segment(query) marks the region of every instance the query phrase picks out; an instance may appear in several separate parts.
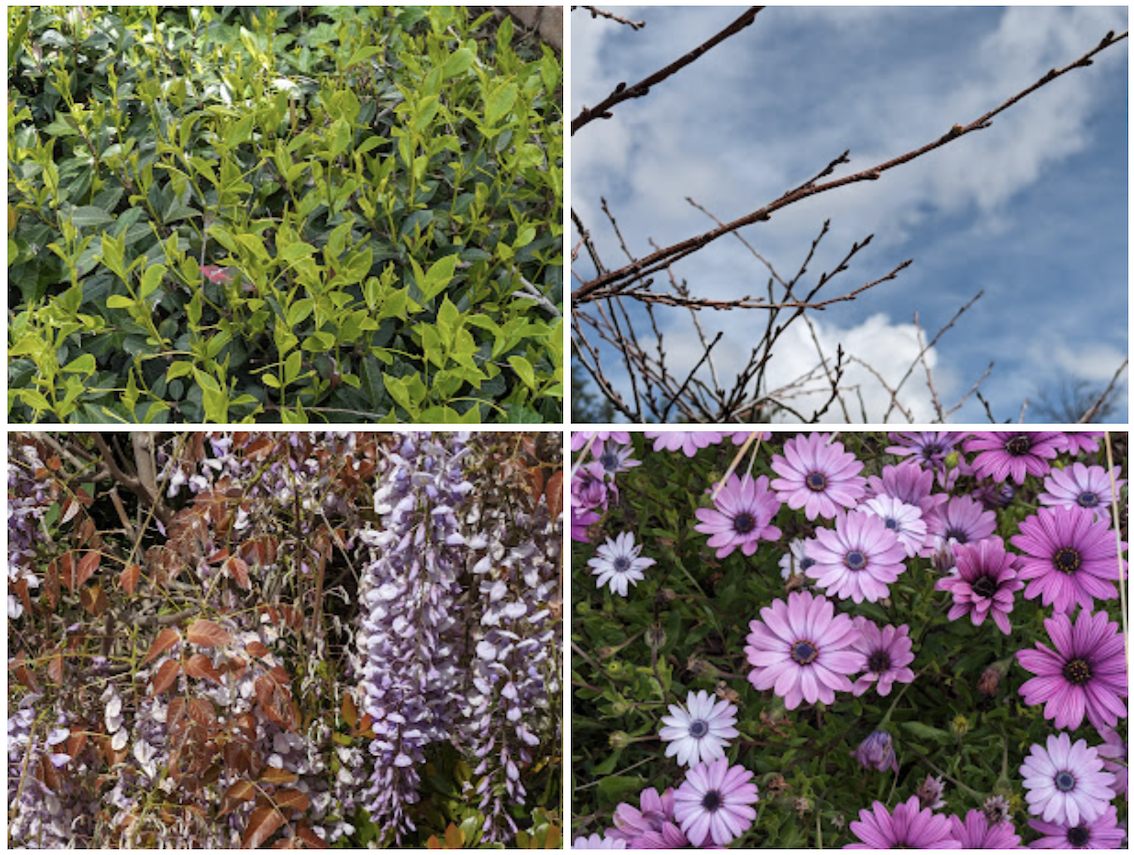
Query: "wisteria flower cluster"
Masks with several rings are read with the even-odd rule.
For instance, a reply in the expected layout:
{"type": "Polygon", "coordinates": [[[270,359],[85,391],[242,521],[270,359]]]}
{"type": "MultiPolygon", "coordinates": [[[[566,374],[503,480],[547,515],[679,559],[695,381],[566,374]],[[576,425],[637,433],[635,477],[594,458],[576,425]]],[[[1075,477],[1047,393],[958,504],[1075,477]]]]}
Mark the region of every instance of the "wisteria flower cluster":
{"type": "Polygon", "coordinates": [[[573,748],[577,785],[572,807],[576,848],[790,847],[901,848],[1122,848],[1126,839],[1128,674],[1119,585],[1125,580],[1127,437],[1123,434],[1039,432],[761,433],[661,432],[573,436],[572,492],[574,621],[573,748]]]}
{"type": "Polygon", "coordinates": [[[418,845],[557,845],[559,832],[561,455],[555,435],[426,433],[140,433],[13,435],[9,445],[9,846],[21,848],[226,848],[418,845]]]}

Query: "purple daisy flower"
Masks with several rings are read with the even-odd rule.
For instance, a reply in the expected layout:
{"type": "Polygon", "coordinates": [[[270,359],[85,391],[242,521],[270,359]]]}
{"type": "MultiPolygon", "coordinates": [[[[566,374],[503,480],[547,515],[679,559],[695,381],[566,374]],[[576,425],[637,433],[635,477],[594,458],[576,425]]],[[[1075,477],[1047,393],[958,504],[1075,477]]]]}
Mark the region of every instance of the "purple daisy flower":
{"type": "Polygon", "coordinates": [[[859,633],[850,617],[843,614],[836,615],[833,603],[824,597],[804,591],[791,593],[786,602],[779,598],[760,610],[761,620],[751,620],[745,651],[748,661],[753,667],[747,678],[757,690],[773,689],[775,694],[783,698],[787,709],[795,709],[802,701],[832,703],[836,691],[849,691],[853,688],[848,676],[858,669],[862,657],[851,648],[859,633]]]}
{"type": "Polygon", "coordinates": [[[937,590],[950,591],[953,597],[953,604],[948,614],[949,621],[968,615],[974,625],[980,626],[989,615],[1001,632],[1007,635],[1011,633],[1011,624],[1008,616],[1014,608],[1014,594],[1023,587],[1023,582],[1017,578],[1018,558],[1006,551],[1000,537],[992,536],[971,544],[956,545],[953,549],[955,565],[949,576],[938,581],[935,586],[937,590]]]}
{"type": "Polygon", "coordinates": [[[647,788],[641,792],[639,800],[640,807],[636,808],[628,803],[620,803],[615,810],[613,818],[615,828],[608,830],[607,835],[610,839],[623,840],[629,849],[670,849],[687,847],[688,841],[676,821],[674,810],[674,790],[668,787],[660,796],[655,788],[647,788]]]}
{"type": "Polygon", "coordinates": [[[1061,448],[1071,456],[1075,456],[1084,453],[1096,453],[1100,447],[1100,441],[1105,433],[1101,431],[1068,431],[1061,434],[1061,448]]]}
{"type": "Polygon", "coordinates": [[[606,471],[600,462],[591,462],[576,468],[572,475],[571,484],[571,498],[573,506],[583,509],[606,509],[609,498],[617,496],[617,487],[608,480],[606,471]]]}
{"type": "Polygon", "coordinates": [[[904,548],[908,557],[913,557],[919,554],[925,542],[927,534],[926,524],[922,518],[922,511],[918,506],[906,503],[892,496],[885,495],[872,498],[863,503],[860,508],[881,518],[887,527],[894,531],[904,548]]]}
{"type": "Polygon", "coordinates": [[[890,734],[886,731],[876,730],[863,740],[855,751],[851,752],[851,756],[855,758],[863,768],[878,771],[890,770],[897,773],[899,768],[890,734]]]}
{"type": "Polygon", "coordinates": [[[1019,534],[1012,537],[1011,544],[1022,552],[1019,578],[1029,580],[1023,596],[1029,599],[1041,597],[1044,606],[1053,606],[1055,611],[1069,611],[1076,603],[1087,609],[1092,608],[1094,599],[1107,600],[1118,598],[1118,592],[1112,581],[1119,578],[1117,550],[1114,534],[1106,523],[1096,521],[1092,512],[1076,506],[1043,508],[1020,523],[1019,534]]]}
{"type": "Polygon", "coordinates": [[[872,684],[876,685],[878,694],[884,697],[889,695],[895,682],[910,683],[915,679],[915,674],[908,666],[914,659],[908,625],[879,627],[867,618],[855,617],[854,622],[860,634],[852,647],[863,656],[859,667],[865,671],[854,683],[852,691],[855,696],[860,696],[868,691],[872,684]]]}
{"type": "Polygon", "coordinates": [[[751,826],[756,814],[751,806],[758,801],[758,788],[751,780],[752,774],[741,765],[729,766],[727,758],[722,757],[708,763],[703,763],[688,770],[685,780],[675,793],[675,815],[690,843],[699,848],[707,839],[715,846],[723,846],[740,836],[751,826]]]}
{"type": "Polygon", "coordinates": [[[1103,762],[1097,751],[1081,739],[1073,743],[1066,732],[1049,735],[1044,746],[1034,743],[1020,770],[1030,813],[1041,817],[1044,821],[1074,826],[1082,822],[1090,822],[1101,816],[1115,795],[1113,787],[1114,776],[1103,769],[1103,762]]]}
{"type": "Polygon", "coordinates": [[[1027,475],[1044,476],[1050,469],[1050,460],[1055,458],[1064,444],[1063,435],[1055,432],[979,432],[971,435],[964,443],[964,451],[977,453],[971,464],[976,475],[981,478],[988,477],[999,483],[1011,479],[1021,485],[1027,475]]]}
{"type": "Polygon", "coordinates": [[[759,540],[778,540],[781,536],[781,531],[770,523],[780,509],[780,502],[768,487],[768,479],[765,475],[754,479],[749,475],[739,478],[734,474],[716,497],[714,509],[700,508],[695,511],[699,522],[695,527],[696,531],[710,535],[708,545],[716,550],[717,558],[723,558],[739,548],[745,556],[750,556],[755,552],[759,540]]]}
{"type": "Polygon", "coordinates": [[[698,451],[709,446],[718,444],[722,441],[724,434],[717,432],[697,431],[693,432],[655,431],[645,431],[645,436],[654,440],[653,451],[682,451],[688,459],[694,457],[698,451]]]}
{"type": "Polygon", "coordinates": [[[609,442],[625,445],[631,444],[630,432],[624,431],[574,431],[571,436],[571,451],[578,451],[582,449],[593,439],[592,448],[597,447],[600,443],[609,442]]]}
{"type": "Polygon", "coordinates": [[[627,596],[629,585],[645,579],[643,571],[657,563],[654,559],[640,556],[642,546],[635,543],[634,534],[625,531],[597,548],[597,554],[588,561],[587,565],[592,568],[592,574],[596,576],[596,587],[600,588],[607,584],[611,592],[623,597],[627,596]]]}
{"type": "Polygon", "coordinates": [[[806,556],[806,546],[808,542],[801,538],[794,538],[788,545],[788,551],[780,558],[779,563],[781,570],[781,576],[785,581],[794,576],[802,575],[809,567],[813,565],[814,561],[806,556]]]}
{"type": "Polygon", "coordinates": [[[881,849],[904,848],[918,849],[961,848],[961,843],[953,834],[948,816],[933,813],[930,809],[922,809],[916,796],[911,796],[908,800],[897,805],[891,814],[882,802],[875,800],[872,809],[861,809],[859,819],[850,823],[850,829],[861,842],[845,845],[846,849],[881,849]]]}
{"type": "Polygon", "coordinates": [[[585,510],[573,507],[571,509],[571,539],[578,542],[589,543],[591,539],[587,529],[600,519],[600,514],[592,510],[585,510]]]}
{"type": "Polygon", "coordinates": [[[974,543],[992,535],[996,528],[996,518],[995,513],[984,508],[981,503],[969,496],[962,495],[949,498],[947,502],[932,510],[926,517],[927,531],[926,549],[936,553],[945,550],[949,553],[947,558],[952,559],[952,546],[956,544],[974,543]]]}
{"type": "Polygon", "coordinates": [[[1114,788],[1117,795],[1126,794],[1128,787],[1128,756],[1127,745],[1122,733],[1111,727],[1099,728],[1099,734],[1105,742],[1095,747],[1100,756],[1104,758],[1104,768],[1115,776],[1114,788]]]}
{"type": "Polygon", "coordinates": [[[666,749],[666,756],[676,756],[678,763],[683,766],[692,766],[722,757],[730,739],[740,735],[735,727],[737,706],[724,700],[717,701],[704,690],[688,693],[685,706],[669,705],[669,715],[662,718],[663,726],[659,734],[662,741],[670,743],[666,749]]]}
{"type": "Polygon", "coordinates": [[[581,836],[574,839],[571,849],[627,849],[626,842],[620,839],[616,839],[595,833],[588,836],[581,836]]]}
{"type": "Polygon", "coordinates": [[[918,506],[921,510],[924,518],[934,508],[947,501],[948,497],[945,493],[932,493],[934,478],[932,472],[924,470],[912,461],[904,461],[899,464],[884,466],[881,476],[872,475],[867,478],[867,496],[890,496],[904,503],[918,506]]]}
{"type": "Polygon", "coordinates": [[[908,456],[921,468],[932,471],[944,471],[946,467],[946,459],[960,441],[964,439],[965,434],[954,432],[898,432],[890,434],[890,441],[896,443],[884,449],[888,453],[897,456],[908,456]]]}
{"type": "Polygon", "coordinates": [[[596,460],[608,475],[613,478],[617,474],[641,465],[640,461],[636,460],[632,456],[634,452],[632,446],[620,444],[613,441],[607,441],[595,447],[594,454],[596,460]]]}
{"type": "Polygon", "coordinates": [[[1116,808],[1111,804],[1096,820],[1089,822],[1081,822],[1073,826],[1036,820],[1029,820],[1030,827],[1044,836],[1030,843],[1030,848],[1069,849],[1120,849],[1126,836],[1124,829],[1118,824],[1116,808]]]}
{"type": "Polygon", "coordinates": [[[771,486],[792,509],[803,509],[808,520],[834,517],[839,508],[853,508],[865,493],[865,481],[860,475],[863,465],[838,442],[830,442],[827,435],[813,433],[807,436],[799,435],[784,443],[783,455],[775,455],[771,462],[772,469],[780,476],[771,482],[771,486]]]}
{"type": "MultiPolygon", "coordinates": [[[[1045,492],[1039,494],[1038,499],[1041,504],[1047,506],[1077,506],[1094,512],[1098,518],[1109,521],[1109,507],[1114,497],[1109,472],[1102,466],[1087,466],[1078,461],[1063,469],[1053,469],[1044,482],[1045,492]]],[[[1120,490],[1126,481],[1117,477],[1120,470],[1115,470],[1115,487],[1120,490]]]]}
{"type": "Polygon", "coordinates": [[[841,599],[851,598],[855,603],[874,602],[889,595],[889,586],[905,569],[906,551],[894,531],[888,528],[882,519],[868,512],[856,510],[839,517],[834,530],[821,528],[815,532],[815,540],[808,545],[807,555],[816,562],[805,573],[827,592],[841,599]]]}
{"type": "Polygon", "coordinates": [[[1021,839],[1010,821],[990,823],[984,812],[978,809],[970,809],[963,820],[955,815],[949,817],[953,837],[959,841],[963,849],[1022,849],[1021,839]]]}
{"type": "Polygon", "coordinates": [[[1022,667],[1037,675],[1020,686],[1020,693],[1028,705],[1045,704],[1044,715],[1059,729],[1078,729],[1085,716],[1095,728],[1112,727],[1128,713],[1121,698],[1127,695],[1124,636],[1105,612],[1092,614],[1084,609],[1079,612],[1074,626],[1065,613],[1057,613],[1043,623],[1055,649],[1038,642],[1036,648],[1017,651],[1017,658],[1022,667]]]}

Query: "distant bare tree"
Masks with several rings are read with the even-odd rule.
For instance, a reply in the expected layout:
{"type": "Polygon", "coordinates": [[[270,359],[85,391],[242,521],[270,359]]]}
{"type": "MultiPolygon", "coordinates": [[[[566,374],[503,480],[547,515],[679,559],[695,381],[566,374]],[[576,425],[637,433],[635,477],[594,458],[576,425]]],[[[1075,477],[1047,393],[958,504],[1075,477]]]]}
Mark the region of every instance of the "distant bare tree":
{"type": "MultiPolygon", "coordinates": [[[[860,364],[880,385],[890,400],[881,421],[917,420],[901,402],[903,390],[923,383],[932,401],[936,421],[944,422],[973,396],[983,401],[989,420],[996,421],[979,388],[992,369],[991,363],[957,400],[947,405],[940,400],[927,354],[983,294],[975,293],[938,331],[926,336],[918,323],[919,351],[897,383],[888,383],[877,369],[838,346],[833,354],[824,350],[811,318],[812,313],[856,299],[865,292],[897,278],[913,261],[905,258],[879,273],[835,290],[831,283],[847,281],[851,265],[871,242],[873,234],[852,243],[835,266],[814,276],[810,270],[818,249],[829,233],[830,221],[825,221],[792,273],[780,273],[739,231],[808,198],[862,182],[880,180],[886,173],[991,125],[994,118],[1041,88],[1073,70],[1090,66],[1094,56],[1128,37],[1111,31],[1079,58],[1048,73],[971,121],[956,124],[918,147],[858,171],[836,176],[837,170],[850,162],[849,150],[841,153],[810,177],[748,213],[728,221],[721,220],[691,197],[687,202],[712,220],[713,227],[690,238],[640,254],[630,248],[605,198],[600,207],[614,234],[623,260],[610,264],[578,212],[571,211],[576,236],[571,261],[587,261],[594,274],[585,279],[573,263],[572,336],[574,359],[618,414],[631,421],[762,422],[787,416],[803,422],[817,422],[833,409],[847,422],[869,421],[861,389],[844,378],[849,365],[860,364]],[[726,300],[701,298],[672,266],[727,235],[739,241],[767,275],[764,292],[726,300]],[[752,324],[760,332],[742,368],[731,378],[722,376],[718,366],[722,334],[708,335],[701,321],[702,312],[757,312],[752,324]],[[816,351],[814,367],[785,384],[771,385],[767,368],[785,332],[796,323],[805,325],[816,351]],[[659,314],[673,309],[687,313],[700,342],[701,357],[676,369],[668,358],[659,314]],[[628,377],[629,392],[616,389],[608,364],[611,350],[628,377]],[[799,399],[812,400],[822,391],[821,404],[800,408],[799,399]]],[[[633,84],[621,83],[593,107],[583,106],[571,121],[572,136],[596,120],[610,120],[623,102],[641,98],[718,45],[752,26],[763,7],[750,7],[725,28],[664,67],[633,84]]],[[[1084,401],[1085,409],[1065,421],[1098,420],[1113,401],[1119,375],[1099,403],[1084,401]]],[[[645,22],[627,20],[597,7],[580,7],[595,15],[639,31],[645,22]]]]}

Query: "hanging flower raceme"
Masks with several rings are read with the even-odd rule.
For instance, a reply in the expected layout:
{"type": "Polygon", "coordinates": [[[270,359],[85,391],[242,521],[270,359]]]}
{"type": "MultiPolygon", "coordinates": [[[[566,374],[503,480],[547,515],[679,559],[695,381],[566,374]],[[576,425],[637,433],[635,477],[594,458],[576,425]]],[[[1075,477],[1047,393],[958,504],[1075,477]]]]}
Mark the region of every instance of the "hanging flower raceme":
{"type": "Polygon", "coordinates": [[[420,775],[426,745],[450,737],[456,716],[461,677],[457,665],[463,631],[456,618],[464,544],[458,513],[473,488],[462,472],[463,438],[409,434],[388,455],[373,498],[379,526],[361,532],[359,538],[369,549],[361,569],[360,596],[362,616],[356,639],[364,663],[360,687],[361,710],[370,716],[375,737],[369,745],[374,769],[363,802],[373,821],[398,838],[415,827],[406,810],[419,799],[420,775]]]}

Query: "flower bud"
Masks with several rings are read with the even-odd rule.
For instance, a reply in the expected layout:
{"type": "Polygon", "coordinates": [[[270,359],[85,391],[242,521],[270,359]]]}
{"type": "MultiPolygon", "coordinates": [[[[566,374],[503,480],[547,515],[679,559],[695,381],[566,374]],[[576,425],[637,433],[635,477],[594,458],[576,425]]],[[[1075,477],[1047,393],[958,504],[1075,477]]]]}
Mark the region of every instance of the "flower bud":
{"type": "Polygon", "coordinates": [[[629,746],[631,742],[631,738],[626,732],[620,731],[616,731],[610,734],[608,741],[611,748],[615,750],[622,750],[629,746]]]}
{"type": "Polygon", "coordinates": [[[945,806],[943,795],[945,787],[943,780],[939,777],[928,775],[921,783],[917,789],[915,794],[923,809],[937,810],[945,806]]]}
{"type": "Polygon", "coordinates": [[[962,715],[956,715],[950,723],[950,729],[953,734],[958,737],[962,737],[970,731],[970,723],[966,717],[962,715]]]}
{"type": "Polygon", "coordinates": [[[885,731],[878,730],[871,733],[851,754],[864,768],[879,771],[889,769],[895,772],[899,770],[890,734],[885,731]]]}

